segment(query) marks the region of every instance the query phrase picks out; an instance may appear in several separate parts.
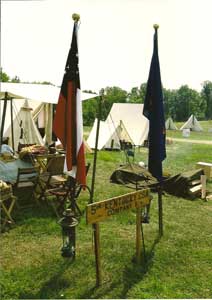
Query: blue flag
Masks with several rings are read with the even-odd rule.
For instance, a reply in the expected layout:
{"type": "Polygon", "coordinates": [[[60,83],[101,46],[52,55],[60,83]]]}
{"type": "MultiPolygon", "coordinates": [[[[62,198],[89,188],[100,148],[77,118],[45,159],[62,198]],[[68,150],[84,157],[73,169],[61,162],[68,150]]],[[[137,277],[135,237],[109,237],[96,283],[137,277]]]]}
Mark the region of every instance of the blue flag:
{"type": "Polygon", "coordinates": [[[163,97],[161,80],[160,71],[160,67],[158,53],[158,45],[157,30],[158,26],[155,26],[154,42],[154,46],[149,75],[147,86],[146,94],[144,104],[143,114],[149,119],[149,147],[148,168],[151,174],[160,182],[162,181],[162,161],[166,158],[165,137],[166,139],[165,124],[164,112],[163,103],[163,97]]]}

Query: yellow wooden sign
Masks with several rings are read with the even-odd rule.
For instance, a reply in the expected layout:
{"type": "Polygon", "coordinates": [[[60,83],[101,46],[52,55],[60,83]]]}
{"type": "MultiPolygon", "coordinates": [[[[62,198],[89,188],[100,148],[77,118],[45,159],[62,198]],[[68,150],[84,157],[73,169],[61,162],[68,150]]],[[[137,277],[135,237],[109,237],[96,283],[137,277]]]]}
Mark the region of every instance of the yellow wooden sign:
{"type": "Polygon", "coordinates": [[[97,202],[87,205],[86,210],[86,215],[87,223],[89,224],[93,224],[104,220],[109,217],[122,212],[129,209],[143,207],[150,203],[150,194],[149,189],[142,189],[144,190],[140,190],[105,200],[97,202]]]}

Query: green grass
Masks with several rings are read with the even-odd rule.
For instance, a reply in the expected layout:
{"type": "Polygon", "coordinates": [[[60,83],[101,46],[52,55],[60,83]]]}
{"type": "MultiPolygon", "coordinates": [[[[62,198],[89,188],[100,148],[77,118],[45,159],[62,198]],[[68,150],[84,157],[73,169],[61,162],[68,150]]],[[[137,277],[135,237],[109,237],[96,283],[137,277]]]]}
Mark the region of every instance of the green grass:
{"type": "Polygon", "coordinates": [[[192,140],[203,140],[212,141],[212,132],[204,131],[200,132],[196,132],[192,131],[190,132],[190,136],[185,138],[182,134],[182,131],[179,131],[167,130],[166,134],[168,138],[178,138],[192,140]]]}
{"type": "MultiPolygon", "coordinates": [[[[199,132],[190,131],[190,136],[186,138],[186,139],[201,140],[205,140],[212,141],[212,132],[208,131],[211,129],[212,129],[212,120],[208,121],[199,121],[200,124],[203,129],[203,131],[199,132]]],[[[174,138],[183,138],[185,139],[182,135],[182,131],[178,130],[176,131],[171,130],[167,130],[167,137],[174,138]]],[[[184,122],[177,122],[175,123],[178,129],[180,129],[184,122]]]]}
{"type": "MultiPolygon", "coordinates": [[[[158,215],[157,196],[153,193],[150,224],[144,224],[144,230],[146,253],[146,264],[136,265],[133,260],[135,253],[135,211],[130,211],[115,216],[100,224],[102,274],[103,284],[99,288],[95,288],[95,263],[92,234],[92,227],[86,223],[84,214],[77,228],[77,248],[76,260],[72,262],[61,257],[60,252],[62,240],[59,226],[52,210],[45,205],[16,213],[16,225],[10,230],[1,235],[1,299],[93,299],[102,298],[106,299],[147,298],[211,298],[212,292],[212,236],[211,232],[212,216],[212,201],[206,202],[199,199],[192,201],[168,195],[163,196],[164,220],[164,236],[158,241],[158,215]]],[[[212,146],[198,144],[174,143],[167,146],[167,158],[164,163],[164,169],[168,170],[172,175],[194,168],[197,161],[211,161],[212,146]]],[[[111,197],[129,192],[128,188],[110,183],[109,179],[114,169],[126,161],[123,153],[100,151],[98,155],[95,191],[95,201],[103,200],[111,197]]],[[[142,148],[136,151],[136,161],[147,161],[148,149],[142,148]]],[[[79,199],[80,208],[84,211],[88,198],[88,192],[83,192],[79,199]]],[[[93,162],[93,154],[87,154],[87,161],[93,162]]],[[[91,181],[92,167],[88,176],[88,185],[91,181]]],[[[212,191],[212,182],[210,181],[206,187],[212,191]]]]}

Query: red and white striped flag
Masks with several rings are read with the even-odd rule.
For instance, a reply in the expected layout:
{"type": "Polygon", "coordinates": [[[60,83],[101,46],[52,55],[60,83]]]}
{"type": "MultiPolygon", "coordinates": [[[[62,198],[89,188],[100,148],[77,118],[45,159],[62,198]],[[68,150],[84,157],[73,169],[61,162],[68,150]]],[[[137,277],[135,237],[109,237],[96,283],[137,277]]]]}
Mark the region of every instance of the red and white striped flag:
{"type": "Polygon", "coordinates": [[[86,178],[85,159],[83,139],[83,131],[82,108],[79,73],[78,62],[78,48],[77,41],[78,21],[75,20],[74,25],[71,45],[68,56],[65,68],[65,73],[63,79],[53,124],[53,130],[55,134],[61,142],[66,152],[66,156],[64,170],[69,176],[75,177],[77,182],[84,185],[86,184],[86,178]]]}

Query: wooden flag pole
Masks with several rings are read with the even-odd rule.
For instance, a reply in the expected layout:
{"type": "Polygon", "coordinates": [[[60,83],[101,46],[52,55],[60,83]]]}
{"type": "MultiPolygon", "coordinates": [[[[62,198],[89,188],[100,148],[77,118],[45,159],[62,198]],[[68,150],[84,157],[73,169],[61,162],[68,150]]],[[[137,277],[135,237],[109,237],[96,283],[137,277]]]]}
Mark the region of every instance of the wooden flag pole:
{"type": "Polygon", "coordinates": [[[99,133],[100,123],[101,116],[102,104],[102,95],[101,93],[99,98],[98,113],[97,122],[96,137],[95,144],[94,155],[93,166],[92,179],[91,188],[90,203],[92,203],[93,202],[94,190],[95,181],[96,169],[97,154],[98,146],[99,133]]]}
{"type": "Polygon", "coordinates": [[[141,224],[142,226],[141,221],[142,221],[141,214],[141,208],[137,208],[136,211],[136,260],[139,265],[141,261],[141,224]]]}
{"type": "MultiPolygon", "coordinates": [[[[162,237],[163,235],[163,215],[162,198],[162,179],[159,184],[158,191],[158,212],[159,216],[158,216],[159,218],[158,223],[159,221],[159,237],[162,237]]],[[[159,25],[158,24],[154,24],[153,27],[155,31],[156,34],[159,27],[159,25]]]]}
{"type": "Polygon", "coordinates": [[[162,199],[162,188],[161,183],[158,189],[158,203],[159,219],[159,237],[162,237],[163,235],[163,214],[162,199]]]}
{"type": "MultiPolygon", "coordinates": [[[[96,273],[96,285],[97,287],[101,285],[102,280],[101,275],[101,271],[100,252],[100,230],[99,223],[95,223],[93,224],[94,244],[95,253],[96,273]]],[[[91,186],[90,203],[93,203],[94,189],[95,182],[96,168],[97,155],[98,145],[99,132],[100,124],[101,117],[102,105],[103,90],[101,90],[99,100],[98,113],[97,124],[96,137],[94,155],[93,165],[92,180],[91,186]]]]}

